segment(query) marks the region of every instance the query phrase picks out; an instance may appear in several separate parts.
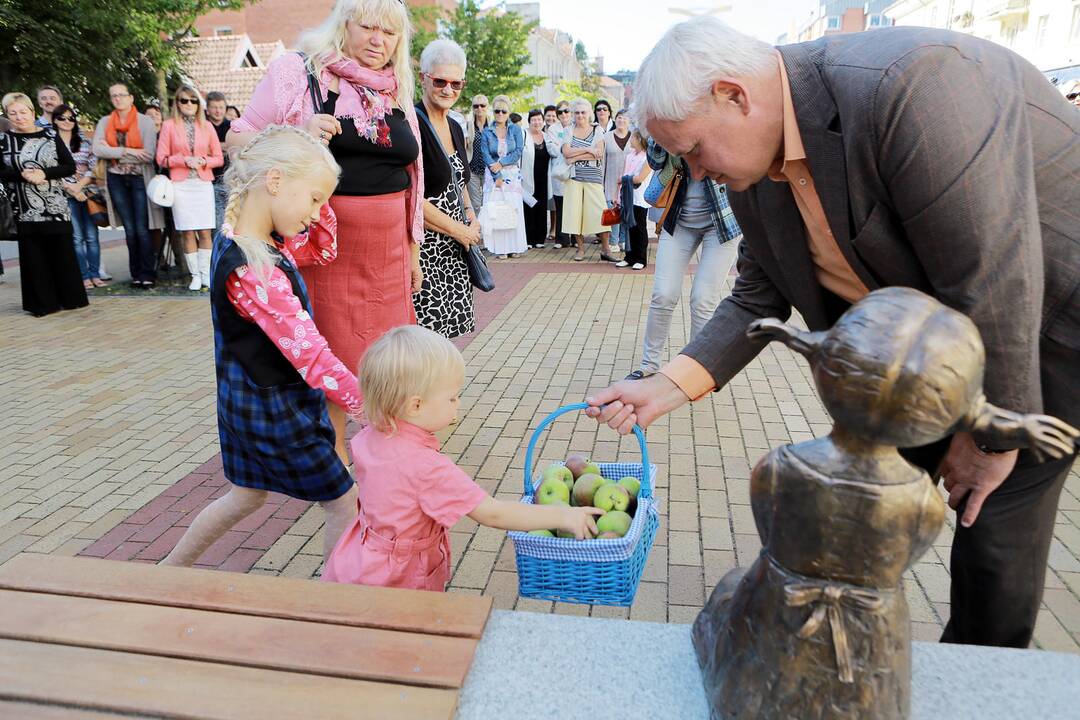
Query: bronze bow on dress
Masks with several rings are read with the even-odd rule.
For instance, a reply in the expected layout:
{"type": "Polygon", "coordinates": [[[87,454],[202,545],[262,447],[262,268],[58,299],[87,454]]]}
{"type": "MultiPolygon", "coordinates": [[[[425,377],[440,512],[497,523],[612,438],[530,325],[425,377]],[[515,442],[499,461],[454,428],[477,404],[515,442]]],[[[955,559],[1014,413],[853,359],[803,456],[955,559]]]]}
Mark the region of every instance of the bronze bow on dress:
{"type": "Polygon", "coordinates": [[[842,612],[844,604],[853,609],[875,612],[883,606],[883,600],[879,594],[870,590],[854,587],[829,584],[816,584],[805,583],[789,585],[784,588],[786,604],[791,608],[814,604],[813,611],[797,634],[799,638],[806,639],[814,635],[823,623],[827,615],[834,645],[839,678],[842,683],[853,683],[850,651],[842,612]]]}

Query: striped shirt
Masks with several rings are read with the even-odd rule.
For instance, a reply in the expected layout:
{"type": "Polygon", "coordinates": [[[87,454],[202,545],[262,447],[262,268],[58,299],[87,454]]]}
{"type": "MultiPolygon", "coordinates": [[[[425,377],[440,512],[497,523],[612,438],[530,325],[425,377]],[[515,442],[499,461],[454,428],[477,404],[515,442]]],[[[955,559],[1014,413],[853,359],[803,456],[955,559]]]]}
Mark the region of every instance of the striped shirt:
{"type": "MultiPolygon", "coordinates": [[[[574,163],[572,179],[581,182],[603,184],[603,173],[602,160],[579,160],[574,163]]],[[[595,141],[596,130],[595,126],[586,138],[579,138],[571,133],[570,142],[570,147],[574,149],[591,149],[595,141]]]]}

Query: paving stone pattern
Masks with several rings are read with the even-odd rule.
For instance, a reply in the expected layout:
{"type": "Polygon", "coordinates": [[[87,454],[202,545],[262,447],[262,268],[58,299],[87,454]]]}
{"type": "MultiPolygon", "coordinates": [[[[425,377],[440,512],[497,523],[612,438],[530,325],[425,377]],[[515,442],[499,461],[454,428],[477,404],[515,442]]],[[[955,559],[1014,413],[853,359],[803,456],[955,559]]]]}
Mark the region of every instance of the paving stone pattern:
{"type": "MultiPolygon", "coordinates": [[[[36,320],[20,312],[16,267],[0,287],[0,333],[6,349],[0,384],[0,413],[5,427],[0,446],[0,563],[21,552],[80,554],[152,562],[164,556],[200,508],[227,489],[217,450],[211,332],[207,303],[199,299],[106,298],[86,309],[36,320]]],[[[830,428],[802,357],[773,344],[724,389],[657,422],[647,433],[652,460],[659,466],[657,497],[663,519],[634,605],[628,609],[557,604],[518,598],[512,545],[503,532],[481,528],[467,518],[453,528],[453,592],[490,595],[498,608],[684,623],[692,621],[712,586],[728,569],[751,562],[761,548],[748,502],[751,465],[772,446],[807,439],[830,428]]],[[[525,445],[533,428],[547,413],[613,381],[637,366],[652,275],[619,270],[596,262],[597,246],[587,246],[589,261],[574,264],[571,249],[533,251],[523,258],[491,262],[498,290],[477,296],[478,332],[459,340],[469,370],[460,423],[441,434],[446,452],[497,498],[517,499],[521,493],[525,445]]],[[[321,559],[321,510],[279,495],[210,549],[199,564],[229,570],[300,577],[317,577],[321,559]]],[[[1062,496],[1035,644],[1046,649],[1080,652],[1080,476],[1074,467],[1062,496]]],[[[948,616],[950,524],[905,580],[915,639],[935,640],[948,616]]],[[[553,423],[538,449],[542,464],[579,451],[603,461],[637,461],[637,444],[582,416],[568,416],[553,423]]],[[[672,327],[671,353],[683,346],[689,326],[687,281],[672,327]]],[[[108,251],[110,267],[123,265],[123,248],[108,251]]]]}

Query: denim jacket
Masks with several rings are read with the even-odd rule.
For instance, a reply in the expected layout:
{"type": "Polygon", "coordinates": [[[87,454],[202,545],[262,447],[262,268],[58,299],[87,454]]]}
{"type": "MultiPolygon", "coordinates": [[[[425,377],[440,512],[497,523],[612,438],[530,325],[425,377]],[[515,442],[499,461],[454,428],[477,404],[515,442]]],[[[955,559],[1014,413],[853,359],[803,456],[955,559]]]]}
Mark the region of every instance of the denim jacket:
{"type": "MultiPolygon", "coordinates": [[[[481,148],[484,164],[489,168],[497,162],[504,166],[520,164],[524,146],[524,133],[518,126],[508,123],[508,128],[506,140],[507,146],[507,154],[501,157],[498,156],[498,147],[499,139],[496,134],[494,124],[489,124],[484,130],[482,135],[481,148]]],[[[502,178],[501,173],[493,173],[493,177],[497,180],[502,178]]]]}

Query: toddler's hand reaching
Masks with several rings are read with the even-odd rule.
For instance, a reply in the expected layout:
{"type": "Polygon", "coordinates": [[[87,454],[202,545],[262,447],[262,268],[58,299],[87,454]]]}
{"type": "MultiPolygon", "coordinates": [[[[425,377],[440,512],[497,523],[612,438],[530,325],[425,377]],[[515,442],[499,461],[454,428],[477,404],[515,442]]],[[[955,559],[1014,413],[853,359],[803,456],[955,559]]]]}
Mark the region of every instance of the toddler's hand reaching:
{"type": "Polygon", "coordinates": [[[578,540],[594,538],[598,532],[594,518],[606,514],[603,510],[593,507],[566,507],[563,520],[559,525],[559,529],[572,533],[578,540]]]}

